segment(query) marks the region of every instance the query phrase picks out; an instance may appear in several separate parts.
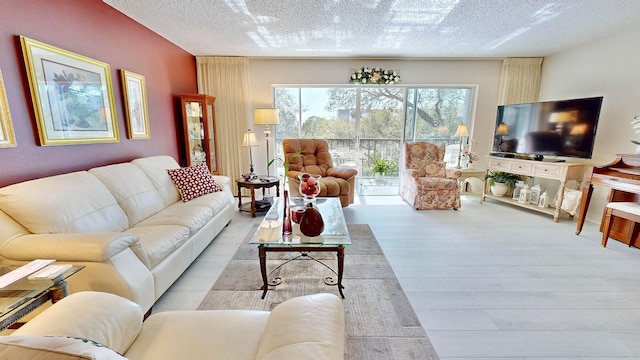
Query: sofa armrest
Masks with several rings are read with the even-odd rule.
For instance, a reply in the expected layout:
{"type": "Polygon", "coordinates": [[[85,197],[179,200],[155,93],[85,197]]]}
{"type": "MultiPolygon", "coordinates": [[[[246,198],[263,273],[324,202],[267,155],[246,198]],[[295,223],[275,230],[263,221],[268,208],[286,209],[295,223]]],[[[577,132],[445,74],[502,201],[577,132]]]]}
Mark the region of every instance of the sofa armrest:
{"type": "Polygon", "coordinates": [[[331,168],[327,169],[327,176],[331,176],[348,180],[356,176],[358,172],[354,169],[352,168],[341,168],[337,167],[335,168],[331,168]]]}
{"type": "Polygon", "coordinates": [[[228,176],[218,175],[213,175],[214,180],[216,184],[222,188],[226,188],[230,186],[230,179],[228,176]]]}
{"type": "Polygon", "coordinates": [[[62,299],[32,319],[24,325],[12,333],[12,335],[29,336],[69,336],[90,339],[102,344],[122,354],[129,348],[142,329],[143,313],[141,307],[130,300],[109,293],[89,291],[85,291],[72,294],[62,299]]]}
{"type": "Polygon", "coordinates": [[[138,257],[145,256],[137,236],[131,234],[116,232],[103,232],[99,233],[75,233],[53,234],[30,234],[19,236],[6,242],[0,250],[0,255],[11,260],[28,261],[39,258],[51,258],[60,261],[78,261],[103,262],[127,248],[131,248],[138,257]]]}
{"type": "Polygon", "coordinates": [[[336,295],[323,293],[298,297],[286,301],[277,306],[270,315],[262,337],[256,358],[258,360],[301,359],[344,359],[345,328],[344,309],[342,302],[336,295]],[[281,331],[286,327],[287,331],[281,331]]]}

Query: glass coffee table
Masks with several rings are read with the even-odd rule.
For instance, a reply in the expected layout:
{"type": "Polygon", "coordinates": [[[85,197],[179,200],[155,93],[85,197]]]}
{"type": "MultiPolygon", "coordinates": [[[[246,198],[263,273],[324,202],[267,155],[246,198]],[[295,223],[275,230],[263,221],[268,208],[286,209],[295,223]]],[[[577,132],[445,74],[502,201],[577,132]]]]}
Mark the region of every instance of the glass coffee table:
{"type": "MultiPolygon", "coordinates": [[[[278,198],[267,213],[249,243],[257,245],[259,250],[260,268],[263,282],[261,299],[264,299],[270,286],[278,286],[283,280],[278,277],[269,280],[271,274],[278,269],[291,261],[302,258],[309,258],[321,264],[336,274],[337,280],[330,276],[324,279],[325,284],[332,286],[337,286],[340,295],[344,299],[342,280],[344,266],[345,246],[350,245],[351,241],[340,202],[338,198],[316,198],[316,205],[322,216],[324,223],[324,231],[318,237],[307,237],[300,232],[299,225],[294,223],[292,234],[282,237],[281,228],[274,235],[267,232],[272,229],[269,224],[278,220],[282,221],[284,212],[282,198],[278,198]],[[299,252],[300,254],[279,265],[267,274],[266,263],[266,256],[268,252],[299,252]],[[314,252],[335,252],[337,256],[337,271],[309,255],[314,252]]],[[[291,207],[302,206],[302,198],[290,198],[291,207]]]]}
{"type": "MultiPolygon", "coordinates": [[[[75,266],[53,279],[39,280],[29,280],[26,276],[15,282],[3,288],[0,288],[0,331],[5,329],[16,323],[23,317],[50,300],[54,303],[67,295],[66,283],[66,279],[84,268],[84,266],[75,266]]],[[[19,266],[12,266],[0,265],[0,275],[3,275],[17,268],[19,266]]]]}

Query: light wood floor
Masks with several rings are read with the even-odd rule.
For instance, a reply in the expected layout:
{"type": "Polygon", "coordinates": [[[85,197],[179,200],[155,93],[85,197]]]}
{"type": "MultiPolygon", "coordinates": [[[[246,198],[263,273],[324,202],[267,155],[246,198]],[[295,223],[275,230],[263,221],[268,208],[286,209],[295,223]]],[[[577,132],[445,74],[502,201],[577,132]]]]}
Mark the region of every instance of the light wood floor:
{"type": "MultiPolygon", "coordinates": [[[[397,196],[369,196],[357,198],[357,203],[344,209],[347,222],[369,224],[374,232],[441,359],[445,360],[498,359],[503,360],[640,359],[640,251],[610,239],[607,249],[600,246],[600,233],[596,224],[587,222],[581,234],[575,236],[575,222],[565,217],[555,224],[549,216],[489,200],[481,206],[477,196],[463,197],[462,208],[457,211],[414,211],[397,196]]],[[[253,225],[261,220],[239,212],[229,225],[155,305],[154,312],[178,309],[195,309],[253,225]]]]}

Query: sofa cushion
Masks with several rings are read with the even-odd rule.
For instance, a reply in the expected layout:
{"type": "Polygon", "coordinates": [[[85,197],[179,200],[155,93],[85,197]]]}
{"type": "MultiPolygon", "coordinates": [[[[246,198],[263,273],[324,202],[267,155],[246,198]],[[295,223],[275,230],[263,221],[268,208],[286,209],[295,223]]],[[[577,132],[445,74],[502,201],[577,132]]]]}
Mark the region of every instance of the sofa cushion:
{"type": "MultiPolygon", "coordinates": [[[[269,312],[248,310],[208,310],[206,311],[174,311],[157,313],[149,317],[145,322],[143,328],[135,342],[124,355],[130,359],[219,359],[230,360],[255,359],[264,327],[269,317],[269,312]]],[[[279,332],[286,332],[287,324],[281,322],[279,332]]]]}
{"type": "Polygon", "coordinates": [[[120,232],[128,228],[128,220],[124,212],[106,186],[92,174],[82,171],[28,181],[8,186],[0,189],[0,209],[33,233],[58,233],[109,232],[120,232]]]}
{"type": "Polygon", "coordinates": [[[159,212],[147,219],[137,224],[137,226],[177,225],[185,227],[189,229],[190,235],[193,235],[212,219],[214,215],[213,211],[210,207],[195,205],[188,203],[179,202],[159,212]]]}
{"type": "Polygon", "coordinates": [[[224,189],[223,191],[211,193],[204,195],[189,201],[188,204],[181,203],[177,203],[171,206],[179,206],[177,207],[192,205],[196,205],[208,207],[212,209],[214,215],[216,215],[225,208],[230,205],[228,203],[235,203],[234,198],[230,191],[224,189]]]}
{"type": "Polygon", "coordinates": [[[216,183],[212,175],[205,164],[198,164],[193,166],[174,169],[168,169],[167,171],[181,194],[182,201],[185,202],[203,195],[222,190],[216,183]]]}
{"type": "Polygon", "coordinates": [[[164,201],[165,207],[175,203],[180,200],[180,195],[177,188],[166,171],[168,169],[173,169],[181,166],[170,156],[153,156],[151,157],[140,158],[131,161],[131,163],[140,168],[147,176],[159,192],[164,201]]]}
{"type": "Polygon", "coordinates": [[[50,360],[74,360],[79,359],[114,360],[127,360],[123,356],[103,345],[91,340],[71,337],[59,336],[2,336],[0,339],[0,358],[5,359],[27,359],[50,360]]]}
{"type": "Polygon", "coordinates": [[[189,238],[190,233],[189,228],[183,226],[173,225],[159,225],[155,226],[135,226],[127,230],[127,233],[137,235],[147,258],[141,259],[150,270],[167,256],[184,244],[189,238]]]}
{"type": "Polygon", "coordinates": [[[164,208],[164,202],[160,194],[153,184],[140,168],[130,163],[122,163],[113,165],[99,167],[88,170],[94,175],[109,189],[116,199],[118,203],[127,215],[130,227],[156,213],[164,208]]]}

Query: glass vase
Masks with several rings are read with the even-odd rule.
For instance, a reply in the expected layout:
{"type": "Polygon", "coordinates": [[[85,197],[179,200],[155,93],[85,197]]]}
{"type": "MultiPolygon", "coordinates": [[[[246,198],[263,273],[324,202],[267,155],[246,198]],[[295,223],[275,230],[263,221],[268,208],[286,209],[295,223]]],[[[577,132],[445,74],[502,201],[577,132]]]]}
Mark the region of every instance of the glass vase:
{"type": "Polygon", "coordinates": [[[315,203],[316,198],[320,192],[320,181],[321,175],[311,174],[306,173],[298,176],[300,181],[299,186],[299,192],[303,199],[305,204],[311,203],[315,203]]]}

